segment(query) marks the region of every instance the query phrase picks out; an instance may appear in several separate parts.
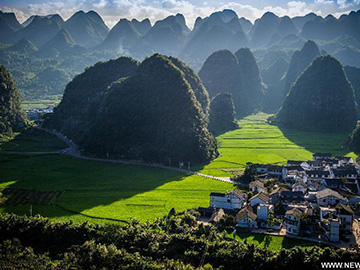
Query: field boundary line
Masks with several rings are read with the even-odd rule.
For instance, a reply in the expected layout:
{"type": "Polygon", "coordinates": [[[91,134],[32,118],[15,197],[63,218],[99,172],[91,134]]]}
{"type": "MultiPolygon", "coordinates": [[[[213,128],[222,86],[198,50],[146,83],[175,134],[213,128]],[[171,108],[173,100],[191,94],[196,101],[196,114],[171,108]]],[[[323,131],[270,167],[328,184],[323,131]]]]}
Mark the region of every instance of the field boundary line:
{"type": "Polygon", "coordinates": [[[129,224],[129,222],[125,220],[116,219],[112,218],[99,217],[86,214],[68,209],[56,203],[57,204],[52,204],[59,208],[65,211],[69,212],[73,214],[81,215],[82,216],[91,218],[95,219],[106,220],[119,222],[123,222],[124,223],[129,224]]]}
{"type": "Polygon", "coordinates": [[[66,154],[78,158],[87,160],[91,160],[103,162],[117,163],[131,165],[145,166],[170,170],[192,175],[195,175],[219,181],[226,182],[232,184],[237,184],[236,182],[231,180],[204,174],[188,170],[164,165],[156,163],[150,163],[139,161],[130,160],[114,159],[107,159],[91,157],[86,156],[82,155],[78,152],[76,144],[61,133],[54,130],[53,131],[40,127],[36,126],[35,128],[45,131],[54,135],[68,144],[68,148],[50,153],[66,154]]]}

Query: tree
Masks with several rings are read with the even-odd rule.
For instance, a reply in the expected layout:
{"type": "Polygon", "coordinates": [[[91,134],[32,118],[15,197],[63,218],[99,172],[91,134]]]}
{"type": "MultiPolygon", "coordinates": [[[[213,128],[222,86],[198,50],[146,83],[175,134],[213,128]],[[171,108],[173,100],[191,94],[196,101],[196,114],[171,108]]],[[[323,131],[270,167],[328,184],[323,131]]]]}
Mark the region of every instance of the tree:
{"type": "Polygon", "coordinates": [[[19,91],[11,74],[8,69],[4,66],[0,64],[0,137],[3,135],[7,136],[11,136],[14,131],[18,131],[25,127],[29,124],[28,120],[25,114],[21,108],[21,104],[19,91]]]}
{"type": "Polygon", "coordinates": [[[304,231],[307,230],[311,221],[307,214],[306,213],[302,213],[300,217],[300,230],[304,231]]]}
{"type": "Polygon", "coordinates": [[[284,215],[285,213],[285,209],[282,203],[281,202],[277,202],[274,207],[274,213],[278,215],[284,215]]]}
{"type": "Polygon", "coordinates": [[[247,162],[246,165],[244,173],[244,180],[250,182],[252,181],[256,178],[257,174],[257,169],[258,165],[256,164],[250,163],[252,162],[247,162]]]}
{"type": "Polygon", "coordinates": [[[223,231],[224,230],[228,231],[229,230],[233,230],[235,222],[235,220],[234,216],[230,215],[226,215],[222,217],[217,224],[217,227],[219,231],[223,231]]]}

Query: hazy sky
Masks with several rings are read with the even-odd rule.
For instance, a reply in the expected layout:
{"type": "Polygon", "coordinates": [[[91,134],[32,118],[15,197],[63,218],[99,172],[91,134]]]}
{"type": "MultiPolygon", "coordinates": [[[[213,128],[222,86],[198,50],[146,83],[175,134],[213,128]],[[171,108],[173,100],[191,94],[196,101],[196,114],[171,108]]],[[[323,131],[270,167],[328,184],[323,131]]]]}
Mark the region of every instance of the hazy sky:
{"type": "Polygon", "coordinates": [[[330,14],[337,16],[350,11],[360,9],[360,0],[310,0],[296,1],[274,0],[243,0],[239,1],[229,0],[218,1],[212,0],[54,0],[50,1],[42,0],[0,0],[0,10],[7,12],[14,12],[21,23],[32,14],[45,15],[54,13],[58,13],[66,20],[75,12],[79,10],[94,10],[100,14],[108,26],[111,27],[122,18],[126,18],[130,19],[135,18],[140,19],[149,18],[152,22],[177,13],[182,13],[185,17],[189,26],[192,27],[197,16],[203,17],[207,16],[213,12],[227,8],[233,9],[241,17],[245,17],[253,21],[257,18],[262,16],[264,12],[271,11],[280,16],[287,15],[291,16],[304,15],[310,12],[314,12],[323,16],[330,14]]]}

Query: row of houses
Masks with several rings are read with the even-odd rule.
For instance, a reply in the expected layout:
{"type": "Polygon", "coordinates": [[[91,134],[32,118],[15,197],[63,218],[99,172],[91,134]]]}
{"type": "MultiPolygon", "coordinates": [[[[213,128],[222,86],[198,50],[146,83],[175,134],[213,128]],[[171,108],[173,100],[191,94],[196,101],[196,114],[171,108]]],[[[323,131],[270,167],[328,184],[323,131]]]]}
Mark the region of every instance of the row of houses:
{"type": "Polygon", "coordinates": [[[40,122],[43,120],[43,116],[47,114],[53,113],[53,109],[52,107],[49,107],[45,108],[35,108],[28,110],[25,111],[25,112],[27,116],[30,121],[34,121],[39,123],[40,122]]]}
{"type": "Polygon", "coordinates": [[[261,192],[256,194],[250,198],[246,197],[246,193],[236,189],[226,193],[210,193],[210,205],[209,209],[216,209],[211,220],[216,221],[214,218],[218,218],[226,213],[234,215],[236,223],[236,227],[242,229],[253,229],[262,228],[279,230],[285,228],[287,234],[295,235],[299,235],[303,216],[311,221],[306,232],[307,234],[311,235],[315,233],[324,235],[330,241],[339,242],[341,233],[351,233],[354,216],[354,212],[348,204],[348,199],[342,196],[337,192],[330,189],[326,189],[316,192],[313,196],[305,195],[299,191],[290,191],[282,187],[275,190],[268,194],[261,192]],[[282,207],[285,212],[281,213],[276,212],[276,207],[282,207]],[[269,222],[270,217],[275,220],[278,222],[269,222]]]}
{"type": "Polygon", "coordinates": [[[225,193],[210,193],[210,205],[207,211],[212,213],[211,221],[216,222],[222,215],[229,214],[234,216],[236,229],[262,229],[285,230],[286,234],[293,235],[305,234],[310,237],[321,237],[326,241],[339,242],[341,238],[346,239],[346,234],[351,234],[354,217],[354,209],[360,202],[358,179],[358,165],[349,157],[331,157],[331,154],[315,154],[312,161],[288,161],[288,166],[268,165],[259,165],[258,172],[261,177],[265,175],[275,178],[275,180],[269,180],[265,178],[259,178],[249,183],[247,192],[236,189],[225,193]],[[296,177],[287,178],[288,172],[297,172],[296,177]],[[316,165],[319,170],[307,170],[311,164],[316,165]],[[328,172],[331,177],[323,177],[323,170],[328,172]],[[330,167],[330,160],[333,161],[330,167]]]}
{"type": "Polygon", "coordinates": [[[295,183],[301,181],[305,183],[309,182],[309,183],[315,190],[322,186],[332,188],[335,186],[339,186],[343,189],[358,195],[360,195],[359,179],[360,169],[358,162],[354,162],[353,158],[341,156],[331,157],[331,154],[315,153],[312,161],[300,161],[288,160],[287,165],[283,166],[270,164],[259,164],[256,171],[261,178],[275,178],[283,180],[290,183],[295,183]]]}

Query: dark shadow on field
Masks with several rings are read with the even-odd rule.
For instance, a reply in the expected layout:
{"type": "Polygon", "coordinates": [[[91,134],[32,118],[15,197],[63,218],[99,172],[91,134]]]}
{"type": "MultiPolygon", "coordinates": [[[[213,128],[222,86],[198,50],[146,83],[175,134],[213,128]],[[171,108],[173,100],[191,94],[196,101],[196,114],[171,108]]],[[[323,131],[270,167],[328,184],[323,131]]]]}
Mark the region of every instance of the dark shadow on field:
{"type": "Polygon", "coordinates": [[[67,144],[48,133],[44,131],[30,127],[18,134],[13,138],[9,141],[0,144],[0,150],[3,151],[26,152],[49,152],[61,150],[67,148],[67,144]]]}
{"type": "Polygon", "coordinates": [[[282,247],[286,249],[289,249],[297,246],[304,247],[310,247],[317,246],[322,246],[321,244],[314,242],[312,242],[304,240],[290,238],[285,236],[282,242],[282,247]]]}
{"type": "MultiPolygon", "coordinates": [[[[52,204],[55,207],[43,207],[42,215],[49,217],[61,217],[68,216],[99,206],[106,206],[120,200],[124,200],[145,192],[151,191],[169,182],[180,181],[187,176],[186,174],[170,170],[148,167],[85,160],[65,155],[28,155],[22,154],[16,155],[4,154],[0,154],[0,184],[8,183],[8,188],[49,191],[63,191],[62,195],[52,204]],[[63,209],[56,209],[56,204],[60,205],[63,209]],[[65,201],[63,196],[67,196],[65,201]],[[72,211],[66,211],[67,208],[72,211]]],[[[137,205],[131,205],[130,207],[166,207],[159,202],[144,202],[139,201],[137,205]]],[[[15,205],[3,205],[2,208],[9,212],[13,212],[15,205]]],[[[119,208],[119,212],[124,210],[119,208]]],[[[38,206],[33,209],[39,209],[38,206]]]]}
{"type": "Polygon", "coordinates": [[[349,153],[349,152],[345,145],[347,140],[348,134],[344,133],[332,133],[310,132],[293,130],[285,128],[281,126],[277,126],[281,131],[285,137],[295,144],[304,148],[309,151],[313,153],[318,152],[322,152],[331,153],[334,155],[345,155],[349,153]]]}
{"type": "Polygon", "coordinates": [[[238,232],[237,235],[241,238],[253,237],[254,242],[255,241],[258,241],[260,245],[265,239],[265,237],[268,235],[263,234],[247,232],[238,232]]]}

